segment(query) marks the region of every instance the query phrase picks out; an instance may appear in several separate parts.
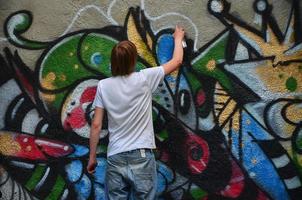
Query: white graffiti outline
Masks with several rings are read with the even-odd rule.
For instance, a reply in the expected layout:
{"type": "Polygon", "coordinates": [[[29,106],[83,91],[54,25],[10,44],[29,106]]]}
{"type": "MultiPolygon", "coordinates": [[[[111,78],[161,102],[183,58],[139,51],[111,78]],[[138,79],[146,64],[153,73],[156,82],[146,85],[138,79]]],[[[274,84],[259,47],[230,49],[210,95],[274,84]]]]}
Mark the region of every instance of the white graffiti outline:
{"type": "Polygon", "coordinates": [[[8,40],[8,39],[4,37],[0,37],[0,43],[3,42],[9,41],[8,40]]]}
{"type": "MultiPolygon", "coordinates": [[[[107,19],[111,24],[118,25],[118,24],[111,16],[107,16],[103,10],[98,6],[91,4],[92,5],[87,5],[82,8],[78,10],[74,17],[72,18],[71,22],[65,30],[60,36],[62,36],[66,34],[70,31],[77,19],[81,16],[82,12],[83,12],[89,9],[94,9],[98,11],[98,13],[99,13],[107,19]]],[[[0,38],[0,43],[4,42],[8,40],[7,38],[0,38]]],[[[113,6],[111,2],[111,7],[113,6]]],[[[114,0],[113,2],[115,2],[114,0]]],[[[108,11],[107,12],[108,14],[108,11]]]]}
{"type": "MultiPolygon", "coordinates": [[[[145,8],[145,0],[141,0],[141,9],[144,10],[144,13],[147,18],[151,21],[155,21],[168,16],[179,16],[183,18],[189,22],[192,26],[195,32],[194,45],[194,51],[197,51],[197,43],[199,35],[199,32],[197,27],[192,20],[188,17],[182,14],[175,12],[169,12],[159,16],[153,17],[150,16],[147,12],[145,8]]],[[[168,27],[163,27],[166,28],[175,28],[171,26],[166,26],[168,27]]],[[[159,32],[161,30],[157,30],[155,33],[155,34],[159,32]]],[[[151,26],[152,30],[154,29],[151,26]]]]}
{"type": "MultiPolygon", "coordinates": [[[[145,11],[144,12],[147,18],[151,21],[156,21],[162,18],[169,16],[177,16],[181,17],[189,22],[192,26],[195,32],[194,45],[194,51],[197,51],[197,43],[199,35],[197,27],[192,20],[188,17],[182,14],[175,12],[169,12],[159,16],[155,17],[150,16],[147,12],[145,8],[145,0],[141,0],[140,3],[141,9],[145,11]]],[[[74,23],[81,14],[84,11],[88,9],[92,8],[96,9],[100,13],[113,24],[116,25],[118,25],[117,21],[114,20],[111,13],[113,6],[116,4],[117,0],[113,0],[109,5],[108,9],[107,10],[107,14],[105,14],[103,10],[99,7],[95,5],[88,5],[82,8],[78,11],[76,15],[72,20],[72,21],[62,35],[66,34],[71,28],[74,23]]],[[[168,26],[164,28],[173,28],[175,27],[168,26]]],[[[154,31],[156,35],[160,30],[156,30],[158,31],[154,31]]],[[[152,30],[154,29],[151,26],[152,30]]]]}
{"type": "MultiPolygon", "coordinates": [[[[113,0],[109,5],[106,14],[101,7],[91,4],[92,5],[87,5],[82,8],[78,10],[74,17],[72,18],[71,22],[65,30],[60,36],[62,36],[66,34],[70,31],[77,19],[81,16],[82,12],[83,12],[89,9],[94,9],[96,10],[103,16],[112,24],[114,25],[118,25],[118,22],[112,17],[112,13],[111,12],[114,5],[116,4],[117,0],[113,0]]],[[[145,16],[151,21],[156,21],[165,17],[170,16],[178,16],[188,21],[192,26],[195,32],[194,43],[194,51],[197,51],[197,41],[198,43],[199,32],[197,27],[195,23],[188,17],[182,14],[175,12],[169,12],[159,16],[154,17],[149,15],[146,10],[145,4],[145,0],[141,0],[140,2],[140,6],[143,11],[144,9],[145,16]]],[[[167,26],[153,32],[157,34],[160,30],[168,28],[175,28],[172,26],[167,26]]],[[[0,38],[0,43],[4,42],[8,40],[7,38],[0,38]]],[[[152,31],[154,29],[151,24],[152,31]]]]}
{"type": "Polygon", "coordinates": [[[76,20],[80,17],[81,13],[89,9],[95,9],[101,14],[109,21],[113,24],[115,25],[119,25],[118,24],[110,15],[110,17],[104,13],[104,12],[101,8],[97,6],[92,4],[93,5],[87,5],[79,10],[76,14],[72,20],[72,21],[68,27],[66,29],[61,35],[62,36],[69,32],[69,31],[72,27],[76,20]]]}
{"type": "Polygon", "coordinates": [[[117,26],[118,24],[113,18],[111,14],[112,7],[113,7],[116,2],[116,0],[113,0],[110,4],[107,10],[107,17],[109,18],[116,23],[117,26]]]}

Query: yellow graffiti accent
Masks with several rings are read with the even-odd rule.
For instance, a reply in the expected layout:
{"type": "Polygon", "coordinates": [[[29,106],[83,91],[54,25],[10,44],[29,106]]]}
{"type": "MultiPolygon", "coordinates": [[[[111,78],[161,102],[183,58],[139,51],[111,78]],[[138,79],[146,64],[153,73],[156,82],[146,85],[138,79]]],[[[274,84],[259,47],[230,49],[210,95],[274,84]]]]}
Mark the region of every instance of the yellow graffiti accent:
{"type": "Polygon", "coordinates": [[[223,105],[221,104],[225,104],[227,100],[229,100],[230,97],[228,96],[220,95],[216,95],[215,98],[215,102],[220,104],[219,105],[222,109],[223,105]]]}
{"type": "Polygon", "coordinates": [[[287,136],[287,137],[291,137],[292,136],[294,131],[296,128],[296,126],[286,123],[285,123],[282,128],[282,130],[283,134],[287,136]]]}
{"type": "Polygon", "coordinates": [[[223,89],[219,83],[218,82],[215,86],[215,89],[214,102],[216,102],[218,103],[214,105],[214,108],[216,117],[220,114],[220,110],[224,107],[224,105],[228,100],[230,97],[227,92],[223,89]]]}
{"type": "MultiPolygon", "coordinates": [[[[288,106],[285,113],[287,119],[294,123],[298,123],[302,121],[302,109],[301,105],[294,104],[289,106],[288,106]]],[[[282,132],[288,137],[291,137],[293,133],[296,128],[296,125],[288,124],[290,123],[285,123],[282,128],[282,132]]]]}
{"type": "MultiPolygon", "coordinates": [[[[230,131],[230,128],[232,129],[235,131],[237,132],[234,132],[238,134],[239,133],[240,121],[240,113],[238,109],[233,115],[229,121],[225,124],[224,129],[226,132],[230,131]],[[231,120],[232,122],[232,126],[230,127],[230,124],[231,120]]],[[[228,117],[227,115],[224,117],[223,118],[227,119],[228,117]]],[[[221,126],[221,123],[220,124],[221,126]]],[[[243,143],[242,144],[243,146],[243,143]]]]}
{"type": "Polygon", "coordinates": [[[153,41],[150,35],[149,34],[148,32],[146,36],[147,39],[147,43],[150,49],[152,49],[153,45],[153,41]]]}
{"type": "Polygon", "coordinates": [[[216,61],[214,59],[210,59],[212,60],[209,60],[206,66],[208,71],[212,71],[215,70],[216,66],[216,61]]]}
{"type": "Polygon", "coordinates": [[[218,120],[220,125],[222,125],[234,111],[236,108],[237,104],[232,98],[229,103],[226,106],[220,115],[218,120]]]}
{"type": "MultiPolygon", "coordinates": [[[[237,109],[237,104],[228,94],[221,86],[219,83],[216,83],[215,88],[214,102],[215,102],[214,108],[216,117],[218,117],[218,121],[220,126],[222,126],[229,118],[232,114],[231,121],[232,119],[232,126],[231,128],[236,131],[239,131],[240,123],[240,114],[239,110],[234,110],[237,109]]],[[[223,128],[226,130],[224,131],[229,131],[230,121],[228,121],[223,128]]]]}
{"type": "Polygon", "coordinates": [[[20,145],[15,141],[13,135],[10,134],[5,132],[1,132],[0,135],[0,154],[7,156],[13,156],[18,153],[21,149],[20,145]]]}
{"type": "Polygon", "coordinates": [[[52,94],[41,93],[41,97],[47,102],[50,103],[54,101],[56,97],[56,95],[52,94]]]}
{"type": "Polygon", "coordinates": [[[295,104],[293,105],[289,105],[291,106],[287,107],[286,112],[286,117],[291,121],[295,123],[298,123],[302,121],[302,107],[301,103],[300,105],[295,104]]]}
{"type": "Polygon", "coordinates": [[[273,92],[278,93],[285,93],[290,91],[286,88],[286,82],[289,77],[294,77],[297,81],[297,88],[294,92],[302,92],[302,76],[300,71],[299,70],[299,66],[302,64],[296,63],[291,63],[290,65],[286,66],[281,66],[279,65],[275,67],[271,67],[272,65],[272,61],[268,60],[267,60],[264,65],[261,65],[256,68],[256,73],[260,79],[264,82],[267,89],[273,92]],[[282,78],[278,75],[283,74],[282,78]]]}
{"type": "Polygon", "coordinates": [[[53,84],[54,80],[55,82],[56,76],[54,72],[51,72],[47,74],[45,78],[42,78],[41,82],[41,86],[46,89],[52,89],[54,88],[53,84]]]}
{"type": "Polygon", "coordinates": [[[130,14],[130,15],[127,22],[127,33],[128,39],[136,45],[137,49],[138,55],[148,62],[152,67],[157,66],[156,60],[155,59],[151,52],[149,51],[147,46],[139,33],[135,24],[134,18],[132,14],[130,14]]]}
{"type": "MultiPolygon", "coordinates": [[[[55,86],[53,84],[56,79],[56,76],[54,72],[51,72],[47,74],[45,78],[42,78],[41,82],[41,86],[46,89],[51,90],[55,89],[55,86]]],[[[54,101],[56,96],[53,94],[51,94],[41,93],[42,98],[46,101],[48,102],[52,102],[54,101]]]]}
{"type": "Polygon", "coordinates": [[[238,132],[239,131],[240,123],[240,114],[238,110],[237,112],[235,112],[232,118],[233,122],[232,120],[232,129],[233,129],[238,132]]]}
{"type": "Polygon", "coordinates": [[[268,26],[267,31],[268,41],[256,34],[244,28],[239,25],[235,24],[234,29],[238,32],[243,34],[244,35],[249,39],[255,42],[259,47],[261,52],[259,52],[262,56],[267,57],[274,57],[273,62],[274,66],[280,62],[284,62],[294,60],[301,59],[302,55],[302,51],[298,51],[292,54],[286,54],[286,51],[290,49],[291,48],[291,44],[282,44],[279,42],[277,37],[270,26],[268,26]]]}
{"type": "Polygon", "coordinates": [[[60,75],[60,80],[63,81],[65,81],[66,80],[66,76],[63,74],[60,75]]]}
{"type": "MultiPolygon", "coordinates": [[[[250,31],[243,27],[238,24],[234,24],[234,29],[239,33],[243,35],[255,43],[259,47],[258,52],[264,57],[270,57],[274,59],[270,60],[267,60],[265,64],[257,67],[256,72],[260,79],[264,82],[267,89],[273,92],[278,93],[286,93],[290,91],[286,87],[286,82],[290,76],[297,80],[298,85],[296,92],[301,92],[302,90],[301,82],[302,80],[301,72],[298,70],[302,63],[293,62],[291,61],[301,60],[302,56],[302,50],[293,51],[292,53],[288,50],[292,48],[293,38],[293,33],[291,33],[289,41],[285,41],[282,43],[280,43],[276,35],[268,23],[267,32],[267,36],[266,40],[260,36],[250,31]],[[282,74],[282,77],[279,75],[282,74]]],[[[288,28],[293,29],[293,20],[288,28]]]]}

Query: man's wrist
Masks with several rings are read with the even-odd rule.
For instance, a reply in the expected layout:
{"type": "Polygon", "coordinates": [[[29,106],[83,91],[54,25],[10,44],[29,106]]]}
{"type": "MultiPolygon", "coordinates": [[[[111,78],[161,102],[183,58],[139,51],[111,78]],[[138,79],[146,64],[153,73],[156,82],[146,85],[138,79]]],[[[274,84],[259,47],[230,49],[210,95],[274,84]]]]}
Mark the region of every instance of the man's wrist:
{"type": "Polygon", "coordinates": [[[182,39],[180,38],[174,38],[174,41],[177,42],[182,42],[182,39]]]}
{"type": "Polygon", "coordinates": [[[90,159],[96,159],[96,153],[90,153],[89,158],[90,159]]]}

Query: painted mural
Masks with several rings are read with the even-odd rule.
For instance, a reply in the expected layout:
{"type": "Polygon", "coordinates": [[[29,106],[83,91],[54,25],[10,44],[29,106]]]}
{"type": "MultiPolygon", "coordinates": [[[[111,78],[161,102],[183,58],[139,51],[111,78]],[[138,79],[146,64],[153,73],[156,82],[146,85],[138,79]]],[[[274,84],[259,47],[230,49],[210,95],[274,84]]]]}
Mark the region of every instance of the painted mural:
{"type": "MultiPolygon", "coordinates": [[[[254,0],[254,7],[261,29],[256,28],[230,13],[231,3],[225,0],[208,0],[208,12],[218,20],[225,29],[200,49],[196,49],[195,40],[186,37],[185,60],[178,71],[166,77],[153,96],[153,119],[157,145],[158,183],[157,193],[160,200],[169,199],[191,199],[197,200],[230,199],[261,200],[272,199],[281,200],[302,198],[302,41],[299,0],[292,0],[292,9],[288,16],[288,24],[285,32],[281,31],[272,13],[273,7],[267,0],[254,0]]],[[[103,128],[98,149],[98,164],[95,175],[88,174],[86,170],[89,148],[88,140],[91,121],[93,115],[92,102],[94,98],[98,81],[111,76],[110,65],[110,53],[113,46],[121,40],[131,40],[137,47],[139,56],[136,70],[157,66],[166,62],[173,56],[173,30],[168,28],[155,33],[150,26],[150,19],[140,7],[130,7],[123,26],[112,22],[112,25],[94,29],[85,29],[65,34],[55,40],[46,42],[31,40],[21,35],[29,29],[34,19],[34,14],[27,10],[18,11],[8,16],[3,26],[6,38],[12,45],[31,51],[42,49],[43,53],[37,61],[34,70],[25,64],[18,52],[6,47],[0,57],[0,162],[0,199],[45,199],[49,200],[70,199],[104,199],[104,180],[106,165],[106,149],[108,142],[108,135],[106,122],[103,128]]]]}

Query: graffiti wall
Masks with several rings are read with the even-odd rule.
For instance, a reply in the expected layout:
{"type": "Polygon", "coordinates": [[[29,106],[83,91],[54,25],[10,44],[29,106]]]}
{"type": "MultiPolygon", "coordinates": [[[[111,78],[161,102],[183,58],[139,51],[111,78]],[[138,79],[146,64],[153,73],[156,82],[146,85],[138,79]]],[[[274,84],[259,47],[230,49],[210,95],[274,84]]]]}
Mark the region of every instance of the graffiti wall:
{"type": "Polygon", "coordinates": [[[139,56],[136,67],[137,71],[163,64],[173,56],[173,27],[177,22],[183,24],[187,30],[184,62],[177,72],[168,75],[153,95],[153,119],[157,149],[156,154],[158,175],[157,192],[159,200],[182,199],[203,200],[224,199],[269,200],[302,199],[302,35],[301,6],[299,0],[286,1],[252,0],[246,1],[224,0],[180,1],[176,3],[133,1],[115,1],[93,3],[81,1],[72,1],[72,12],[66,12],[64,16],[63,2],[54,1],[43,6],[39,1],[24,0],[16,6],[16,1],[0,1],[1,17],[0,93],[0,199],[47,199],[51,200],[68,199],[105,199],[104,180],[106,165],[106,149],[108,142],[107,121],[103,127],[97,154],[98,165],[95,174],[91,175],[86,172],[89,149],[89,131],[94,111],[92,105],[98,81],[111,76],[110,65],[110,53],[113,46],[121,40],[131,40],[137,47],[139,56]],[[98,17],[87,20],[94,11],[98,17]],[[66,26],[62,32],[59,27],[66,26]]]}

